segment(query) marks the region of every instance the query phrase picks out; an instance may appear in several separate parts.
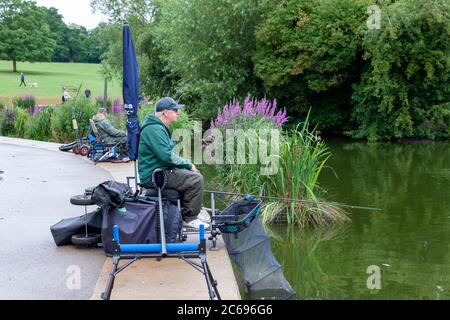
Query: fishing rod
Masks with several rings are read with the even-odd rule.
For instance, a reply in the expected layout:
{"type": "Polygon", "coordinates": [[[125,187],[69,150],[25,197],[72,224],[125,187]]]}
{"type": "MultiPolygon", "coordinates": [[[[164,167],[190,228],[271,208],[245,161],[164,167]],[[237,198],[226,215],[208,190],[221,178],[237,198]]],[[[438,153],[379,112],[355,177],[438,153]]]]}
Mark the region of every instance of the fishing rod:
{"type": "MultiPolygon", "coordinates": [[[[337,206],[347,208],[356,209],[369,210],[378,211],[382,211],[382,209],[378,208],[367,207],[359,206],[348,205],[335,202],[317,202],[310,200],[304,200],[287,198],[270,196],[258,196],[259,198],[285,201],[294,202],[300,202],[314,204],[325,204],[337,206]]],[[[204,190],[204,192],[214,194],[232,195],[237,196],[246,196],[249,194],[237,193],[227,192],[219,190],[204,190]]]]}

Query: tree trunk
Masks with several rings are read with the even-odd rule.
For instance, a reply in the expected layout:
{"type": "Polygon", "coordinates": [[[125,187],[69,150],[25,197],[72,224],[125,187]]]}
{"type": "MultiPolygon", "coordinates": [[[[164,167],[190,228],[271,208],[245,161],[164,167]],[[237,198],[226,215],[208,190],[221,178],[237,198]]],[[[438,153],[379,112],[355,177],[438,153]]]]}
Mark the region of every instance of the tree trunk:
{"type": "Polygon", "coordinates": [[[108,87],[107,80],[105,77],[104,88],[103,105],[104,108],[107,108],[107,104],[108,94],[107,95],[108,87]]]}
{"type": "Polygon", "coordinates": [[[13,59],[13,72],[17,72],[17,64],[15,59],[13,59]]]}

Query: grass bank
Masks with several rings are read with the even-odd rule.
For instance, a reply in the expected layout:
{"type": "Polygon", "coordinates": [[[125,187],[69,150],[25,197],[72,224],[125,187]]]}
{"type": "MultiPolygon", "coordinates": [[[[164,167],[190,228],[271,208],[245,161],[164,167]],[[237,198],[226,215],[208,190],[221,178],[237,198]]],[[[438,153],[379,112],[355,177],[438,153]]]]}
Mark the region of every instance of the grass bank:
{"type": "MultiPolygon", "coordinates": [[[[90,89],[94,98],[98,95],[103,95],[104,85],[104,80],[100,73],[101,66],[97,64],[65,63],[37,63],[19,62],[17,66],[18,72],[16,73],[12,72],[12,61],[0,61],[0,100],[9,105],[13,98],[22,96],[26,94],[32,94],[37,97],[37,104],[53,104],[60,103],[61,99],[63,86],[72,86],[78,88],[81,84],[82,92],[86,88],[90,89]],[[20,74],[22,71],[25,75],[25,81],[29,87],[19,87],[20,83],[20,74]],[[37,84],[37,87],[30,87],[32,83],[37,84]]],[[[108,82],[108,95],[113,98],[122,96],[120,81],[108,82]]]]}

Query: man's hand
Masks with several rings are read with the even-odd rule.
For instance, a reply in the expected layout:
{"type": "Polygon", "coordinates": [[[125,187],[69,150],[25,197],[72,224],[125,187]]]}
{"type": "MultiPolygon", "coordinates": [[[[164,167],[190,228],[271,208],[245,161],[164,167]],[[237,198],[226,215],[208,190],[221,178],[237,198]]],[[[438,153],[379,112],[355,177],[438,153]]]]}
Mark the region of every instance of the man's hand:
{"type": "Polygon", "coordinates": [[[194,164],[192,164],[192,168],[191,171],[199,173],[199,171],[194,164]]]}

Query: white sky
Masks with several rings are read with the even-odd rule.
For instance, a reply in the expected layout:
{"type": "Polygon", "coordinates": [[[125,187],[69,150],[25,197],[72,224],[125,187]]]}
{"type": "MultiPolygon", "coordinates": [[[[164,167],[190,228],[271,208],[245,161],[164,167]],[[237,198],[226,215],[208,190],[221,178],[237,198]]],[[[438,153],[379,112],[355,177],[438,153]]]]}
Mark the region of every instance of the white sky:
{"type": "Polygon", "coordinates": [[[88,29],[92,29],[96,27],[100,22],[106,22],[107,18],[100,14],[93,14],[90,7],[90,0],[34,0],[38,6],[53,7],[58,9],[59,14],[63,16],[65,23],[74,23],[85,27],[88,29]]]}

